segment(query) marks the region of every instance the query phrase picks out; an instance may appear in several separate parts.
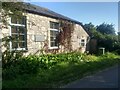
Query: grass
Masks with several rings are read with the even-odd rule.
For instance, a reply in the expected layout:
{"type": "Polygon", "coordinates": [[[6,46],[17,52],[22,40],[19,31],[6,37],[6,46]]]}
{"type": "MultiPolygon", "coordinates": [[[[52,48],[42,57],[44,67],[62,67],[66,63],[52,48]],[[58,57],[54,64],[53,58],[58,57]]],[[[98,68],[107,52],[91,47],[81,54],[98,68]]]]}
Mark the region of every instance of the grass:
{"type": "MultiPolygon", "coordinates": [[[[100,70],[104,69],[111,66],[118,64],[119,60],[120,60],[120,56],[116,55],[112,53],[107,53],[104,55],[98,56],[92,55],[88,55],[84,54],[82,58],[78,62],[78,59],[76,63],[75,61],[64,60],[60,62],[59,62],[50,68],[44,69],[40,69],[37,74],[30,74],[16,75],[18,76],[14,79],[10,80],[11,79],[3,80],[3,88],[55,88],[55,87],[59,88],[59,87],[67,84],[68,83],[81,78],[85,76],[99,71],[100,70]]],[[[63,55],[64,57],[64,54],[63,55]]]]}

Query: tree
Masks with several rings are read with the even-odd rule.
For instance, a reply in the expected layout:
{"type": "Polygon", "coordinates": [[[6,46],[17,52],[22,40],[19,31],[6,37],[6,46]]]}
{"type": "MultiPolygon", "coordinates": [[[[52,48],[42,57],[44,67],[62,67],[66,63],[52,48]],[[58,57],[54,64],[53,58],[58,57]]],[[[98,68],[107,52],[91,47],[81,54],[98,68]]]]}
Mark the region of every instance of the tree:
{"type": "Polygon", "coordinates": [[[103,34],[108,34],[115,35],[115,31],[114,26],[113,24],[107,24],[104,23],[100,24],[99,27],[98,25],[96,30],[103,34]]]}
{"type": "MultiPolygon", "coordinates": [[[[0,10],[0,15],[1,19],[0,17],[1,20],[0,21],[2,22],[2,26],[1,24],[0,29],[5,30],[2,28],[8,28],[6,27],[8,23],[7,21],[7,18],[13,16],[17,18],[21,18],[23,16],[23,12],[25,12],[25,8],[24,10],[25,5],[24,2],[0,2],[0,5],[2,5],[2,8],[0,10]]],[[[10,51],[9,46],[8,48],[9,44],[10,39],[11,41],[11,36],[7,36],[3,38],[2,37],[2,42],[4,42],[1,46],[6,48],[7,49],[3,52],[1,53],[3,53],[2,56],[2,62],[3,70],[5,66],[9,64],[10,64],[16,60],[14,59],[18,59],[19,58],[15,56],[18,56],[18,53],[21,57],[22,55],[22,53],[20,52],[10,51]]]]}
{"type": "Polygon", "coordinates": [[[90,22],[91,23],[85,24],[83,26],[84,28],[88,34],[92,37],[93,37],[93,33],[92,32],[96,31],[96,27],[90,22]]]}
{"type": "Polygon", "coordinates": [[[118,40],[120,43],[120,32],[118,32],[118,40]]]}
{"type": "Polygon", "coordinates": [[[97,45],[98,49],[100,47],[105,47],[106,51],[114,51],[118,49],[119,47],[120,49],[120,46],[118,40],[118,35],[115,34],[115,30],[112,24],[106,24],[104,23],[95,27],[92,23],[88,23],[90,24],[86,24],[85,23],[84,28],[88,33],[91,37],[91,38],[95,38],[97,41],[97,45]]]}
{"type": "Polygon", "coordinates": [[[6,20],[7,22],[7,17],[12,16],[19,18],[18,17],[20,18],[23,14],[24,11],[25,13],[25,8],[24,10],[25,6],[24,2],[19,2],[15,1],[17,2],[0,2],[2,6],[1,13],[1,20],[3,24],[7,24],[6,20]]]}
{"type": "Polygon", "coordinates": [[[115,32],[114,25],[110,24],[108,24],[102,23],[101,25],[97,26],[97,29],[96,30],[101,33],[101,38],[98,39],[98,45],[101,46],[105,47],[107,51],[114,51],[118,49],[119,47],[119,46],[118,42],[119,44],[118,39],[118,35],[115,34],[115,32]]]}

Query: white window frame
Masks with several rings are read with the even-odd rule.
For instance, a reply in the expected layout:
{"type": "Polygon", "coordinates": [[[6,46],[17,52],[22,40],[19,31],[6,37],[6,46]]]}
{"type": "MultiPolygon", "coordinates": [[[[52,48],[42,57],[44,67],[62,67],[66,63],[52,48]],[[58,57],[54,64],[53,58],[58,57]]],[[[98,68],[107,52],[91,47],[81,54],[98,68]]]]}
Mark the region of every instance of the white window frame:
{"type": "MultiPolygon", "coordinates": [[[[59,48],[59,46],[54,46],[54,47],[51,47],[51,41],[50,41],[50,36],[49,36],[49,49],[58,49],[59,48]]],[[[59,30],[58,29],[51,29],[51,28],[49,29],[50,31],[57,31],[59,33],[59,30]]],[[[50,35],[50,34],[49,34],[50,35]]]]}
{"type": "Polygon", "coordinates": [[[82,47],[86,47],[86,39],[85,38],[81,38],[80,41],[80,46],[82,47]],[[81,44],[84,43],[84,46],[81,44]],[[84,42],[81,41],[84,40],[84,42]]]}
{"type": "MultiPolygon", "coordinates": [[[[12,26],[16,26],[25,27],[25,25],[19,24],[15,24],[11,22],[11,16],[9,19],[9,26],[10,32],[10,36],[12,36],[12,26]]],[[[10,51],[16,50],[20,51],[18,50],[26,50],[26,48],[19,48],[13,49],[12,46],[12,41],[8,42],[10,43],[10,51]]]]}

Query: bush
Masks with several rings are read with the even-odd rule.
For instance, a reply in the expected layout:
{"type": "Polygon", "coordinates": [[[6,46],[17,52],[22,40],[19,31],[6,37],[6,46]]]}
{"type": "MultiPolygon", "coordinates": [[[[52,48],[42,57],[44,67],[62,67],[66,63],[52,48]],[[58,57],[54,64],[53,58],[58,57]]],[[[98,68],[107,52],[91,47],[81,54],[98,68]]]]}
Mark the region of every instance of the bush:
{"type": "Polygon", "coordinates": [[[11,78],[12,80],[12,77],[16,77],[17,75],[26,74],[35,74],[41,69],[49,69],[53,67],[58,63],[63,62],[76,63],[74,62],[78,63],[82,58],[82,54],[80,53],[72,53],[56,54],[57,55],[52,54],[44,55],[36,56],[30,55],[26,57],[21,56],[21,53],[17,52],[18,53],[14,52],[8,52],[4,54],[3,61],[4,62],[3,65],[3,78],[7,78],[5,79],[9,78],[9,79],[11,78]]]}
{"type": "Polygon", "coordinates": [[[10,67],[16,64],[17,61],[22,58],[22,52],[16,51],[12,51],[12,52],[7,50],[6,51],[2,53],[2,68],[5,69],[10,67]]]}
{"type": "Polygon", "coordinates": [[[3,87],[11,87],[24,88],[29,87],[27,88],[41,87],[39,88],[46,87],[58,87],[71,81],[74,80],[78,79],[95,72],[105,68],[109,67],[118,63],[120,59],[120,56],[117,55],[112,53],[105,53],[104,55],[98,56],[92,55],[82,54],[78,52],[74,52],[70,53],[53,54],[41,55],[38,56],[34,55],[30,55],[26,57],[22,57],[18,59],[15,60],[17,61],[8,67],[3,69],[3,87]]]}
{"type": "Polygon", "coordinates": [[[14,67],[12,66],[6,69],[3,69],[2,72],[2,76],[3,80],[14,79],[16,78],[19,72],[19,68],[18,67],[14,67]]]}
{"type": "Polygon", "coordinates": [[[116,53],[120,55],[120,49],[114,51],[116,52],[116,53]]]}
{"type": "MultiPolygon", "coordinates": [[[[5,68],[3,68],[3,79],[12,79],[17,77],[17,75],[30,74],[34,74],[38,72],[40,64],[38,60],[37,61],[36,57],[31,56],[29,57],[23,57],[19,59],[18,60],[5,68]]],[[[7,64],[8,66],[8,63],[7,64]]]]}
{"type": "MultiPolygon", "coordinates": [[[[40,56],[34,55],[35,56],[31,55],[30,55],[26,57],[22,57],[18,54],[17,54],[13,57],[12,58],[9,62],[3,64],[6,64],[2,66],[4,66],[3,71],[3,78],[9,79],[13,79],[14,78],[18,76],[16,75],[31,74],[36,74],[42,70],[48,70],[63,62],[64,64],[68,63],[68,65],[75,65],[73,64],[81,65],[79,64],[91,65],[91,63],[94,67],[95,66],[99,64],[100,65],[107,65],[107,63],[111,65],[117,62],[118,61],[114,61],[114,58],[117,58],[115,54],[109,53],[104,54],[106,55],[97,56],[99,57],[92,55],[82,54],[78,52],[74,52],[70,53],[66,53],[56,54],[38,55],[40,56]]],[[[6,57],[3,59],[8,59],[11,58],[11,56],[9,57],[10,58],[6,57]]]]}

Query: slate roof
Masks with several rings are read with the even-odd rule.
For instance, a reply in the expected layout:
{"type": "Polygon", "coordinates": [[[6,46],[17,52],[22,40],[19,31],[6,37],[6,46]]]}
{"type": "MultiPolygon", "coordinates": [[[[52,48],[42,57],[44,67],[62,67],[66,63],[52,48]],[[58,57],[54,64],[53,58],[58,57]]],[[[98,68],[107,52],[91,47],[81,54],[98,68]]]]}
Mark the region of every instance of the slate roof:
{"type": "Polygon", "coordinates": [[[27,5],[25,5],[25,9],[30,13],[32,13],[45,16],[50,17],[57,19],[60,19],[69,21],[82,25],[82,23],[80,22],[65,16],[57,13],[46,8],[45,8],[38,6],[28,3],[24,3],[27,5]]]}

